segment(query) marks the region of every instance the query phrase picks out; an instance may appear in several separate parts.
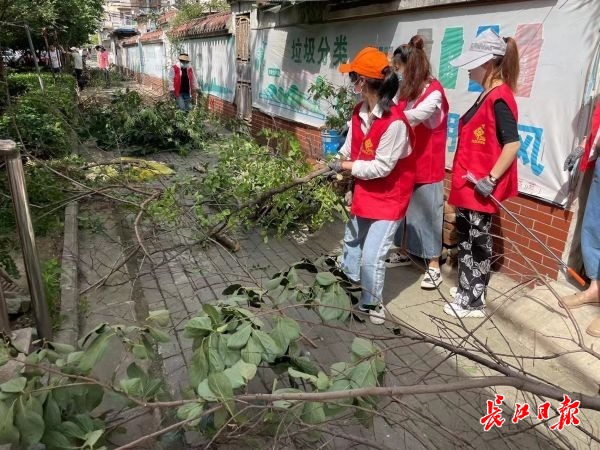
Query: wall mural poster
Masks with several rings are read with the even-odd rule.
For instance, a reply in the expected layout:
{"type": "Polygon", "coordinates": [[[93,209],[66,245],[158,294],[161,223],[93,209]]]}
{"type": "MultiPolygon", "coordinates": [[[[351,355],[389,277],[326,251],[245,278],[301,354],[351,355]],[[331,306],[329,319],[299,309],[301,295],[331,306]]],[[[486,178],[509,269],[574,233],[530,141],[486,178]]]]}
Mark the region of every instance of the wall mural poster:
{"type": "Polygon", "coordinates": [[[323,126],[327,105],[313,101],[306,91],[320,74],[337,84],[348,82],[337,70],[339,64],[354,56],[360,49],[368,45],[380,48],[391,57],[395,47],[408,41],[419,30],[426,30],[431,44],[430,58],[434,74],[439,77],[449,99],[450,108],[446,164],[451,166],[458,138],[458,120],[476,100],[482,88],[469,81],[467,72],[450,66],[449,61],[461,53],[477,35],[487,28],[493,28],[502,36],[514,36],[520,49],[521,71],[516,97],[519,108],[519,129],[521,148],[518,154],[520,186],[522,192],[559,204],[566,203],[569,175],[562,170],[563,160],[581,138],[580,121],[587,74],[598,44],[597,25],[600,4],[584,0],[573,0],[556,9],[552,2],[512,2],[508,4],[494,3],[469,7],[433,9],[362,20],[315,25],[258,29],[253,31],[253,106],[269,114],[317,127],[323,126]]]}
{"type": "Polygon", "coordinates": [[[234,102],[236,79],[236,70],[235,63],[236,59],[235,48],[235,41],[233,36],[222,36],[213,38],[195,39],[183,42],[183,49],[188,52],[192,60],[192,64],[196,73],[200,87],[204,93],[213,95],[229,102],[234,102]]]}

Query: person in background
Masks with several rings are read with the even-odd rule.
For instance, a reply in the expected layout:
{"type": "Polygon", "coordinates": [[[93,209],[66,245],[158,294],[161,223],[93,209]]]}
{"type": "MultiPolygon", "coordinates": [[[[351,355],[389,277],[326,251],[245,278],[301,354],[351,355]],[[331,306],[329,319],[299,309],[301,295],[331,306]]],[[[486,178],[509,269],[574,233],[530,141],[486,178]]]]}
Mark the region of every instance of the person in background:
{"type": "Polygon", "coordinates": [[[105,47],[99,45],[94,48],[97,50],[97,59],[98,67],[103,74],[104,75],[106,87],[110,87],[111,83],[110,79],[109,66],[109,54],[105,47]]]}
{"type": "Polygon", "coordinates": [[[72,59],[74,73],[77,83],[79,90],[83,90],[84,86],[83,75],[83,59],[79,49],[75,47],[70,47],[70,55],[72,59]]]}
{"type": "MultiPolygon", "coordinates": [[[[581,157],[579,171],[593,170],[593,178],[586,204],[581,230],[581,248],[585,271],[591,281],[589,287],[584,291],[563,298],[562,302],[566,308],[572,309],[587,305],[600,307],[600,169],[600,165],[596,162],[600,152],[600,100],[597,100],[593,114],[589,136],[584,140],[583,145],[574,150],[566,159],[564,165],[564,170],[572,170],[581,157]]],[[[600,316],[592,321],[586,330],[589,335],[600,338],[600,316]]]]}
{"type": "Polygon", "coordinates": [[[456,224],[458,236],[458,287],[451,291],[453,301],[444,305],[444,313],[460,318],[484,317],[485,293],[490,277],[493,240],[490,231],[493,213],[497,213],[499,209],[495,202],[489,198],[491,194],[500,202],[517,195],[518,191],[517,166],[516,158],[520,145],[517,127],[518,112],[514,94],[519,74],[519,56],[515,39],[503,38],[489,28],[478,36],[467,51],[449,63],[454,66],[468,70],[470,79],[482,86],[484,90],[473,105],[460,119],[456,152],[453,163],[451,187],[448,202],[456,207],[456,224]],[[467,180],[468,173],[475,182],[467,180]]]}
{"type": "MultiPolygon", "coordinates": [[[[404,221],[399,227],[394,239],[395,246],[401,248],[405,238],[404,247],[409,254],[424,259],[428,266],[420,286],[424,289],[436,289],[442,282],[439,260],[441,255],[444,200],[445,153],[447,130],[447,121],[449,106],[442,85],[431,74],[431,66],[424,49],[424,42],[421,36],[417,35],[412,37],[408,44],[400,46],[394,51],[393,65],[402,83],[395,100],[398,108],[403,111],[410,124],[414,128],[416,141],[415,146],[416,170],[415,186],[404,221]]],[[[410,258],[399,249],[390,253],[386,261],[387,268],[410,264],[410,258]]]]}
{"type": "Polygon", "coordinates": [[[385,259],[400,221],[404,217],[414,185],[414,159],[412,155],[414,136],[405,116],[394,107],[393,99],[399,87],[398,78],[390,66],[386,55],[375,48],[367,47],[360,51],[352,61],[339,67],[341,73],[348,73],[355,93],[363,97],[354,109],[349,130],[345,142],[334,160],[329,163],[331,169],[337,172],[350,170],[355,182],[350,217],[345,229],[343,255],[341,263],[342,270],[351,281],[360,285],[362,289],[359,310],[368,313],[373,324],[382,324],[385,320],[385,310],[382,299],[385,275],[385,259]]]}
{"type": "Polygon", "coordinates": [[[193,69],[190,63],[190,56],[186,53],[181,53],[178,59],[180,64],[175,64],[170,68],[168,76],[169,90],[170,94],[176,101],[179,108],[184,111],[189,111],[191,107],[191,100],[194,92],[199,92],[199,86],[193,69]]]}
{"type": "Polygon", "coordinates": [[[49,49],[50,66],[53,73],[59,73],[61,70],[62,65],[60,57],[60,53],[58,49],[53,45],[51,45],[49,49]]]}

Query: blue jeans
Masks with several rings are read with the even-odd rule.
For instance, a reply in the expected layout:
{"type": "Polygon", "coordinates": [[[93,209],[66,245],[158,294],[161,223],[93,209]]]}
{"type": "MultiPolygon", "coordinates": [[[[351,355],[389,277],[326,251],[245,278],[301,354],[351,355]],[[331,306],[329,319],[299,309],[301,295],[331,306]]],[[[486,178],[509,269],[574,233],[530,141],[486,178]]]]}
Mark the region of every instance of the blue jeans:
{"type": "Polygon", "coordinates": [[[443,181],[435,183],[415,185],[405,217],[398,228],[394,240],[396,246],[405,248],[409,254],[425,259],[437,259],[441,255],[442,245],[444,198],[443,181]]]}
{"type": "Polygon", "coordinates": [[[191,110],[191,97],[189,93],[180,93],[180,95],[176,97],[177,104],[180,110],[187,111],[191,110]]]}
{"type": "Polygon", "coordinates": [[[342,270],[353,281],[361,284],[362,290],[361,298],[359,307],[374,306],[381,303],[385,276],[385,259],[400,221],[377,220],[351,216],[345,228],[342,270]]]}
{"type": "Polygon", "coordinates": [[[584,265],[587,276],[592,280],[596,280],[600,279],[600,181],[600,162],[597,161],[595,165],[593,179],[590,189],[583,218],[581,236],[581,246],[584,265]]]}

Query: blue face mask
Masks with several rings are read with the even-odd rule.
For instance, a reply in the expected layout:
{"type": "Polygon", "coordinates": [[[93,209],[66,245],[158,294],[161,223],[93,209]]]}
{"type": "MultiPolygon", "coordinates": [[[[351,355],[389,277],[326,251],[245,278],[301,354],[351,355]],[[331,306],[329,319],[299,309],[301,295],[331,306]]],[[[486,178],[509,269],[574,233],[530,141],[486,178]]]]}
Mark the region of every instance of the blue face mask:
{"type": "Polygon", "coordinates": [[[403,73],[401,71],[397,71],[395,72],[400,83],[402,83],[403,79],[403,73]]]}
{"type": "Polygon", "coordinates": [[[189,67],[189,62],[186,62],[180,61],[180,64],[182,68],[186,68],[189,67]]]}

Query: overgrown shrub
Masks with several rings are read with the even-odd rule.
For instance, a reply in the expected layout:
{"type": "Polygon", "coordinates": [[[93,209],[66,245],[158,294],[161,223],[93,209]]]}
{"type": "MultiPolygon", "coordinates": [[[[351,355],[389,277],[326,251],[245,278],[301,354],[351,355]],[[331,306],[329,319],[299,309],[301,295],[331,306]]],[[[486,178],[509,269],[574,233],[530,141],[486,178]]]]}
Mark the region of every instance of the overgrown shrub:
{"type": "Polygon", "coordinates": [[[13,103],[0,118],[0,139],[11,139],[23,143],[28,151],[37,156],[45,159],[59,157],[69,154],[76,144],[76,130],[78,117],[73,78],[65,75],[57,76],[55,82],[47,77],[44,93],[39,86],[37,77],[30,74],[16,74],[9,77],[9,85],[17,96],[13,98],[13,103]]]}
{"type": "MultiPolygon", "coordinates": [[[[233,137],[219,147],[219,160],[217,165],[209,170],[200,187],[203,200],[215,208],[225,211],[233,209],[249,199],[255,199],[267,191],[284,185],[296,178],[302,177],[310,173],[313,168],[306,160],[297,139],[289,133],[266,131],[267,145],[262,145],[241,137],[233,137]],[[279,148],[273,149],[267,144],[274,140],[278,143],[279,148]],[[287,143],[286,148],[281,147],[282,143],[287,143]]],[[[264,202],[243,212],[235,218],[243,227],[250,228],[258,225],[263,227],[265,232],[273,231],[277,234],[283,234],[307,224],[311,230],[319,229],[323,224],[332,220],[335,212],[342,209],[340,198],[326,178],[319,177],[275,195],[264,202]]]]}
{"type": "Polygon", "coordinates": [[[194,149],[201,149],[205,144],[207,133],[205,124],[208,114],[207,110],[203,107],[196,107],[187,114],[179,110],[173,101],[161,101],[151,104],[145,104],[140,94],[135,91],[120,92],[108,105],[97,102],[86,105],[85,114],[88,133],[95,138],[99,146],[106,149],[132,147],[129,151],[136,154],[145,154],[170,149],[185,152],[194,149]]]}

